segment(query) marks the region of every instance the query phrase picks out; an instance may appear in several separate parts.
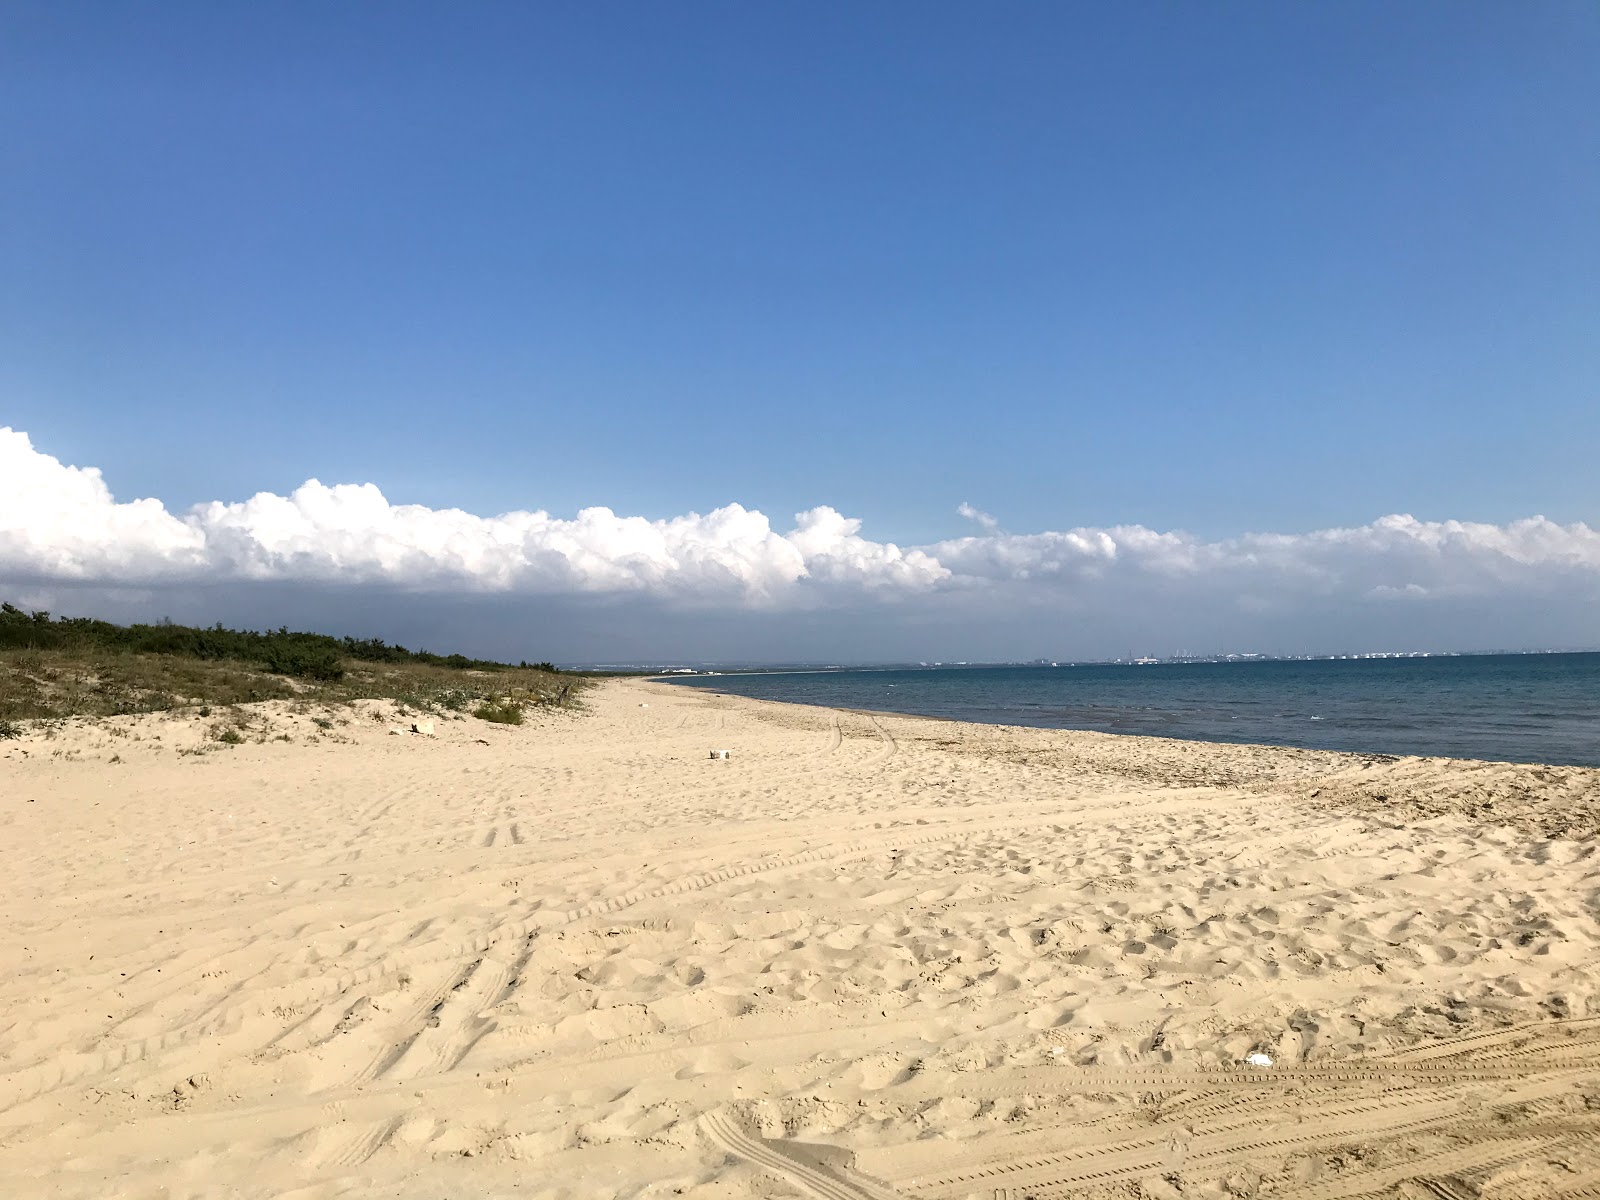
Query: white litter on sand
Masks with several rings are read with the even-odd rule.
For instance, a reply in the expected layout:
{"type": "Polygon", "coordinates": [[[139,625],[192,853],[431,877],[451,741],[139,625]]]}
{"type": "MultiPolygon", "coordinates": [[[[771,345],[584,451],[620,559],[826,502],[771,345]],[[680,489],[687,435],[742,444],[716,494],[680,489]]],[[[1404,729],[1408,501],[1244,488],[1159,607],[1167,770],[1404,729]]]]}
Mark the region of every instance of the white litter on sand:
{"type": "Polygon", "coordinates": [[[1251,1065],[1261,1067],[1269,1067],[1273,1065],[1273,1059],[1265,1053],[1254,1052],[1246,1056],[1245,1061],[1251,1065]]]}

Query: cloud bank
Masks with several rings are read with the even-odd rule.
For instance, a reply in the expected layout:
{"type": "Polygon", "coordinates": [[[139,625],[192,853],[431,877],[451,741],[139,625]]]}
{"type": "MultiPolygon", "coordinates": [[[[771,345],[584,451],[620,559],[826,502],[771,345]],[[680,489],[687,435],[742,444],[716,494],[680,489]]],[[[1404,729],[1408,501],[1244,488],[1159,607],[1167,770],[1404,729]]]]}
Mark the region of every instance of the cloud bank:
{"type": "Polygon", "coordinates": [[[209,502],[175,515],[154,499],[117,503],[97,469],[68,466],[34,448],[26,433],[0,427],[0,576],[41,581],[149,586],[233,581],[383,584],[411,590],[541,594],[646,593],[673,599],[764,605],[797,597],[800,585],[916,592],[947,581],[950,572],[925,553],[862,538],[859,522],[824,506],[796,515],[794,529],[780,535],[763,514],[732,504],[709,512],[653,521],[592,507],[564,520],[543,511],[513,512],[486,518],[456,510],[391,504],[374,484],[325,485],[312,479],[285,497],[264,492],[239,503],[209,502]]]}
{"type": "Polygon", "coordinates": [[[909,548],[863,536],[862,522],[823,505],[798,514],[787,530],[739,504],[659,521],[619,515],[606,508],[585,509],[569,519],[534,510],[482,517],[458,510],[391,504],[375,485],[307,482],[285,497],[265,492],[239,502],[213,501],[176,514],[155,499],[116,501],[97,468],[68,466],[34,447],[26,433],[0,427],[0,583],[12,587],[175,589],[226,586],[308,585],[420,595],[635,600],[666,610],[709,612],[881,611],[1001,614],[1031,607],[1084,615],[1141,605],[1150,611],[1199,605],[1245,613],[1365,606],[1376,614],[1474,598],[1502,605],[1504,614],[1536,613],[1543,597],[1578,609],[1600,602],[1600,533],[1582,523],[1562,525],[1537,516],[1500,525],[1386,516],[1362,526],[1301,533],[1255,533],[1212,541],[1133,525],[1018,534],[1003,532],[989,515],[963,502],[959,510],[981,533],[909,548]]]}

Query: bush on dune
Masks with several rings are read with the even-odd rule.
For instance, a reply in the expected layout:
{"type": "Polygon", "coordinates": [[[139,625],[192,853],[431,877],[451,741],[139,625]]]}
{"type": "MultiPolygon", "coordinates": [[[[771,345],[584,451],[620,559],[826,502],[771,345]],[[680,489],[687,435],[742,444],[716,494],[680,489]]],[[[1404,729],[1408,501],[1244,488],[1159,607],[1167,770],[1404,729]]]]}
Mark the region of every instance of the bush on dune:
{"type": "MultiPolygon", "coordinates": [[[[328,635],[280,629],[261,632],[227,629],[219,623],[209,629],[166,623],[120,626],[93,618],[53,618],[47,610],[28,613],[8,603],[0,604],[0,650],[51,650],[131,652],[207,660],[232,659],[264,664],[272,673],[324,680],[337,679],[343,660],[377,664],[438,666],[454,670],[504,671],[519,669],[500,662],[470,658],[461,654],[441,655],[386,644],[383,639],[336,638],[328,635]]],[[[521,668],[559,673],[549,662],[521,668]]]]}
{"type": "Polygon", "coordinates": [[[91,618],[58,618],[0,603],[0,720],[33,720],[75,715],[102,716],[207,704],[240,704],[276,699],[342,704],[355,699],[393,699],[414,708],[452,713],[486,710],[500,723],[518,724],[525,706],[575,704],[586,681],[557,671],[551,664],[519,665],[411,650],[376,639],[341,638],[287,629],[256,631],[181,626],[168,622],[122,626],[91,618]]]}
{"type": "Polygon", "coordinates": [[[344,677],[345,671],[338,653],[333,648],[315,644],[273,643],[264,648],[263,659],[266,669],[272,673],[322,681],[337,681],[344,677]]]}
{"type": "Polygon", "coordinates": [[[524,711],[522,703],[510,697],[487,700],[474,711],[474,715],[483,720],[495,723],[521,725],[524,718],[524,711]]]}

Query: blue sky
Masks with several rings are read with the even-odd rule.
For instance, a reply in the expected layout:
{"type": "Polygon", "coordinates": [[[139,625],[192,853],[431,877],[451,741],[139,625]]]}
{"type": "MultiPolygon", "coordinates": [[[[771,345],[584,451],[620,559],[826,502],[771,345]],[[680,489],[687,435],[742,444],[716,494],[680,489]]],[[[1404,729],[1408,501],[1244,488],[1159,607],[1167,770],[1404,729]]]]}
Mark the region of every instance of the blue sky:
{"type": "Polygon", "coordinates": [[[982,531],[955,511],[969,501],[1014,534],[1136,524],[1209,541],[1364,525],[1387,514],[1501,525],[1539,513],[1564,526],[1600,518],[1600,9],[1591,4],[679,5],[21,5],[0,14],[0,418],[61,463],[98,467],[117,501],[154,496],[172,512],[323,483],[376,483],[391,503],[571,517],[589,505],[656,520],[738,504],[789,530],[792,514],[824,505],[862,520],[871,539],[921,547],[982,531]]]}

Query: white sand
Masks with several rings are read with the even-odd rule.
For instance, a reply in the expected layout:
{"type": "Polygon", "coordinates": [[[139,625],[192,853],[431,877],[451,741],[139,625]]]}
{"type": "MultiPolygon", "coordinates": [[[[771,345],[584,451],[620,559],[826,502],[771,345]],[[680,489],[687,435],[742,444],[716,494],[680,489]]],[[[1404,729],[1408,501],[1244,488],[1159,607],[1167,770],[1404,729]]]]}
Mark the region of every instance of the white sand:
{"type": "Polygon", "coordinates": [[[0,1194],[8,1196],[761,1197],[1339,1196],[1492,1197],[1600,1196],[1600,866],[1594,843],[1600,772],[1217,746],[834,713],[618,681],[593,692],[588,715],[547,715],[521,728],[444,721],[435,738],[389,736],[381,705],[330,731],[269,705],[256,735],[293,737],[197,754],[207,721],[158,716],[90,724],[1,744],[0,1194]]]}

